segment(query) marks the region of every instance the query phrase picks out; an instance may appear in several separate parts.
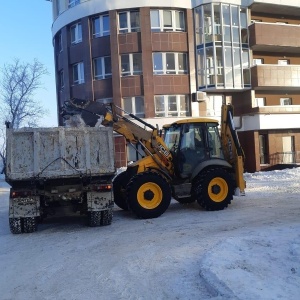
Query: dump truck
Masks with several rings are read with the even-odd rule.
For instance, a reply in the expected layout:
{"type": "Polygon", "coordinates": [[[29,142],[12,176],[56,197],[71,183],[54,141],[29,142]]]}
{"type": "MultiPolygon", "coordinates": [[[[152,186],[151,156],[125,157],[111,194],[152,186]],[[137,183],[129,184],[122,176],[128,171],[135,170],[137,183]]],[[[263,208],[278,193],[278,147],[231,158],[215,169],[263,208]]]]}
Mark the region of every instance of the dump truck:
{"type": "Polygon", "coordinates": [[[78,212],[87,215],[87,224],[91,226],[111,225],[113,215],[112,210],[114,203],[112,189],[112,180],[115,175],[114,147],[113,138],[113,129],[108,127],[68,127],[12,129],[7,126],[6,133],[7,154],[6,175],[6,181],[11,186],[9,200],[9,225],[12,233],[27,233],[36,231],[38,222],[59,212],[68,211],[78,212]]]}

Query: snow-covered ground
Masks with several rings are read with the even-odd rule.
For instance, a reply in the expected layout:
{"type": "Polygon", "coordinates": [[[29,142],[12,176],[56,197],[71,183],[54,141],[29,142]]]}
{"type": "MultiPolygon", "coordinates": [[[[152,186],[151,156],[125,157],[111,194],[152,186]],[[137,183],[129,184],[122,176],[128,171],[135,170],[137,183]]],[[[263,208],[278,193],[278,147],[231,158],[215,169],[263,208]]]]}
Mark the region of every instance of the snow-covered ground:
{"type": "Polygon", "coordinates": [[[115,207],[113,224],[107,227],[93,228],[86,227],[84,217],[52,218],[39,225],[38,233],[13,235],[9,232],[8,221],[8,186],[0,178],[0,300],[14,299],[143,299],[256,299],[300,299],[300,168],[296,169],[246,174],[247,188],[245,197],[235,197],[231,205],[223,211],[207,212],[199,208],[197,204],[183,205],[173,201],[166,213],[157,219],[139,220],[115,207]]]}

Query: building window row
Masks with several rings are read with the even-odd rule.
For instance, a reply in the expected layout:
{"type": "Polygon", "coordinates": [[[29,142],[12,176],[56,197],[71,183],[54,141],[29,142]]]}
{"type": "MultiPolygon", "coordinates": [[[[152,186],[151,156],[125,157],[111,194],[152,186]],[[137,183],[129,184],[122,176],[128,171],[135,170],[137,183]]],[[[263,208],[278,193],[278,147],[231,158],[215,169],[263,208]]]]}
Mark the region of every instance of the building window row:
{"type": "MultiPolygon", "coordinates": [[[[155,109],[155,117],[185,117],[191,115],[190,110],[189,97],[186,95],[154,95],[155,109]]],[[[132,97],[126,97],[122,98],[122,107],[124,110],[124,116],[128,116],[130,112],[138,117],[143,118],[145,117],[144,96],[134,96],[132,97]]],[[[112,98],[108,98],[106,99],[99,99],[96,101],[105,104],[112,103],[112,98]]]]}
{"type": "MultiPolygon", "coordinates": [[[[187,53],[153,53],[153,75],[188,74],[187,65],[187,53]]],[[[130,53],[120,55],[121,77],[129,76],[134,76],[142,74],[142,53],[130,53]]],[[[100,80],[110,78],[112,77],[111,56],[105,56],[103,57],[98,57],[93,59],[93,75],[95,80],[100,80]]],[[[83,62],[73,64],[73,68],[79,75],[73,76],[74,79],[73,84],[80,84],[84,82],[83,62]]]]}
{"type": "MultiPolygon", "coordinates": [[[[151,10],[151,29],[153,32],[170,31],[185,31],[185,16],[183,11],[167,10],[151,10]]],[[[140,15],[139,11],[123,11],[118,13],[118,31],[120,34],[140,31],[140,15]]],[[[110,19],[108,14],[102,14],[91,18],[91,30],[93,38],[97,38],[110,35],[110,19]]],[[[76,44],[82,42],[82,26],[80,21],[70,27],[71,44],[76,44]]],[[[72,7],[80,3],[80,1],[69,1],[69,7],[72,7]]],[[[59,48],[58,45],[56,49],[58,52],[62,51],[61,42],[59,48]]],[[[58,38],[56,38],[56,43],[59,43],[58,38]]],[[[61,32],[57,34],[61,36],[61,32]]]]}
{"type": "MultiPolygon", "coordinates": [[[[262,58],[257,58],[253,59],[253,66],[258,65],[260,65],[264,64],[264,59],[262,58]]],[[[278,65],[288,65],[290,64],[290,60],[288,59],[278,59],[277,61],[278,65]]]]}
{"type": "MultiPolygon", "coordinates": [[[[286,97],[283,97],[279,98],[279,105],[282,106],[287,106],[292,105],[292,98],[286,97]]],[[[255,106],[257,107],[261,107],[266,106],[266,98],[264,97],[256,97],[255,100],[255,106]]]]}

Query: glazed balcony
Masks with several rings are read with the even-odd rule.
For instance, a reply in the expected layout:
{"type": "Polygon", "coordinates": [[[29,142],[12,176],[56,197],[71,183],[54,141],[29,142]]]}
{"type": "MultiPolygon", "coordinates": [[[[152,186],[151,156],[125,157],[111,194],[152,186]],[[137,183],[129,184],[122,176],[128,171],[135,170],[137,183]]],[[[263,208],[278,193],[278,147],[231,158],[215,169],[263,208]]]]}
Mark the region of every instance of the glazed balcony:
{"type": "Polygon", "coordinates": [[[267,90],[265,89],[278,90],[282,89],[287,90],[299,90],[300,84],[300,65],[269,65],[266,64],[262,65],[256,65],[251,68],[251,80],[252,88],[256,90],[267,90]]]}
{"type": "Polygon", "coordinates": [[[279,52],[292,53],[300,53],[300,38],[299,40],[300,32],[300,25],[281,24],[275,23],[255,22],[249,26],[249,36],[250,38],[249,43],[252,50],[257,51],[279,52]]]}

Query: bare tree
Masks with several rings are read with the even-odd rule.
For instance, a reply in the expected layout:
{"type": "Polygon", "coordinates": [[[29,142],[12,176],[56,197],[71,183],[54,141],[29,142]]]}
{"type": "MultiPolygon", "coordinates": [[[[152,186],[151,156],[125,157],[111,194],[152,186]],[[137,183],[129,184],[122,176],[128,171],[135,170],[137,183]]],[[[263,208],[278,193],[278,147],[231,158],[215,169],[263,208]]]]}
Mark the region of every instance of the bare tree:
{"type": "MultiPolygon", "coordinates": [[[[15,59],[12,64],[6,64],[1,71],[1,75],[2,79],[0,83],[0,123],[4,125],[4,121],[8,121],[10,123],[10,127],[14,128],[18,128],[22,126],[37,126],[40,118],[46,114],[46,111],[38,101],[34,99],[35,93],[38,89],[42,87],[42,77],[48,73],[44,65],[35,59],[32,63],[22,63],[19,59],[15,59]]],[[[2,128],[0,138],[0,159],[2,159],[3,165],[5,168],[5,138],[4,131],[2,128]]]]}
{"type": "Polygon", "coordinates": [[[5,170],[6,162],[6,145],[5,132],[4,128],[0,128],[0,174],[3,174],[5,170]],[[2,165],[1,167],[1,163],[2,161],[2,165]]]}

